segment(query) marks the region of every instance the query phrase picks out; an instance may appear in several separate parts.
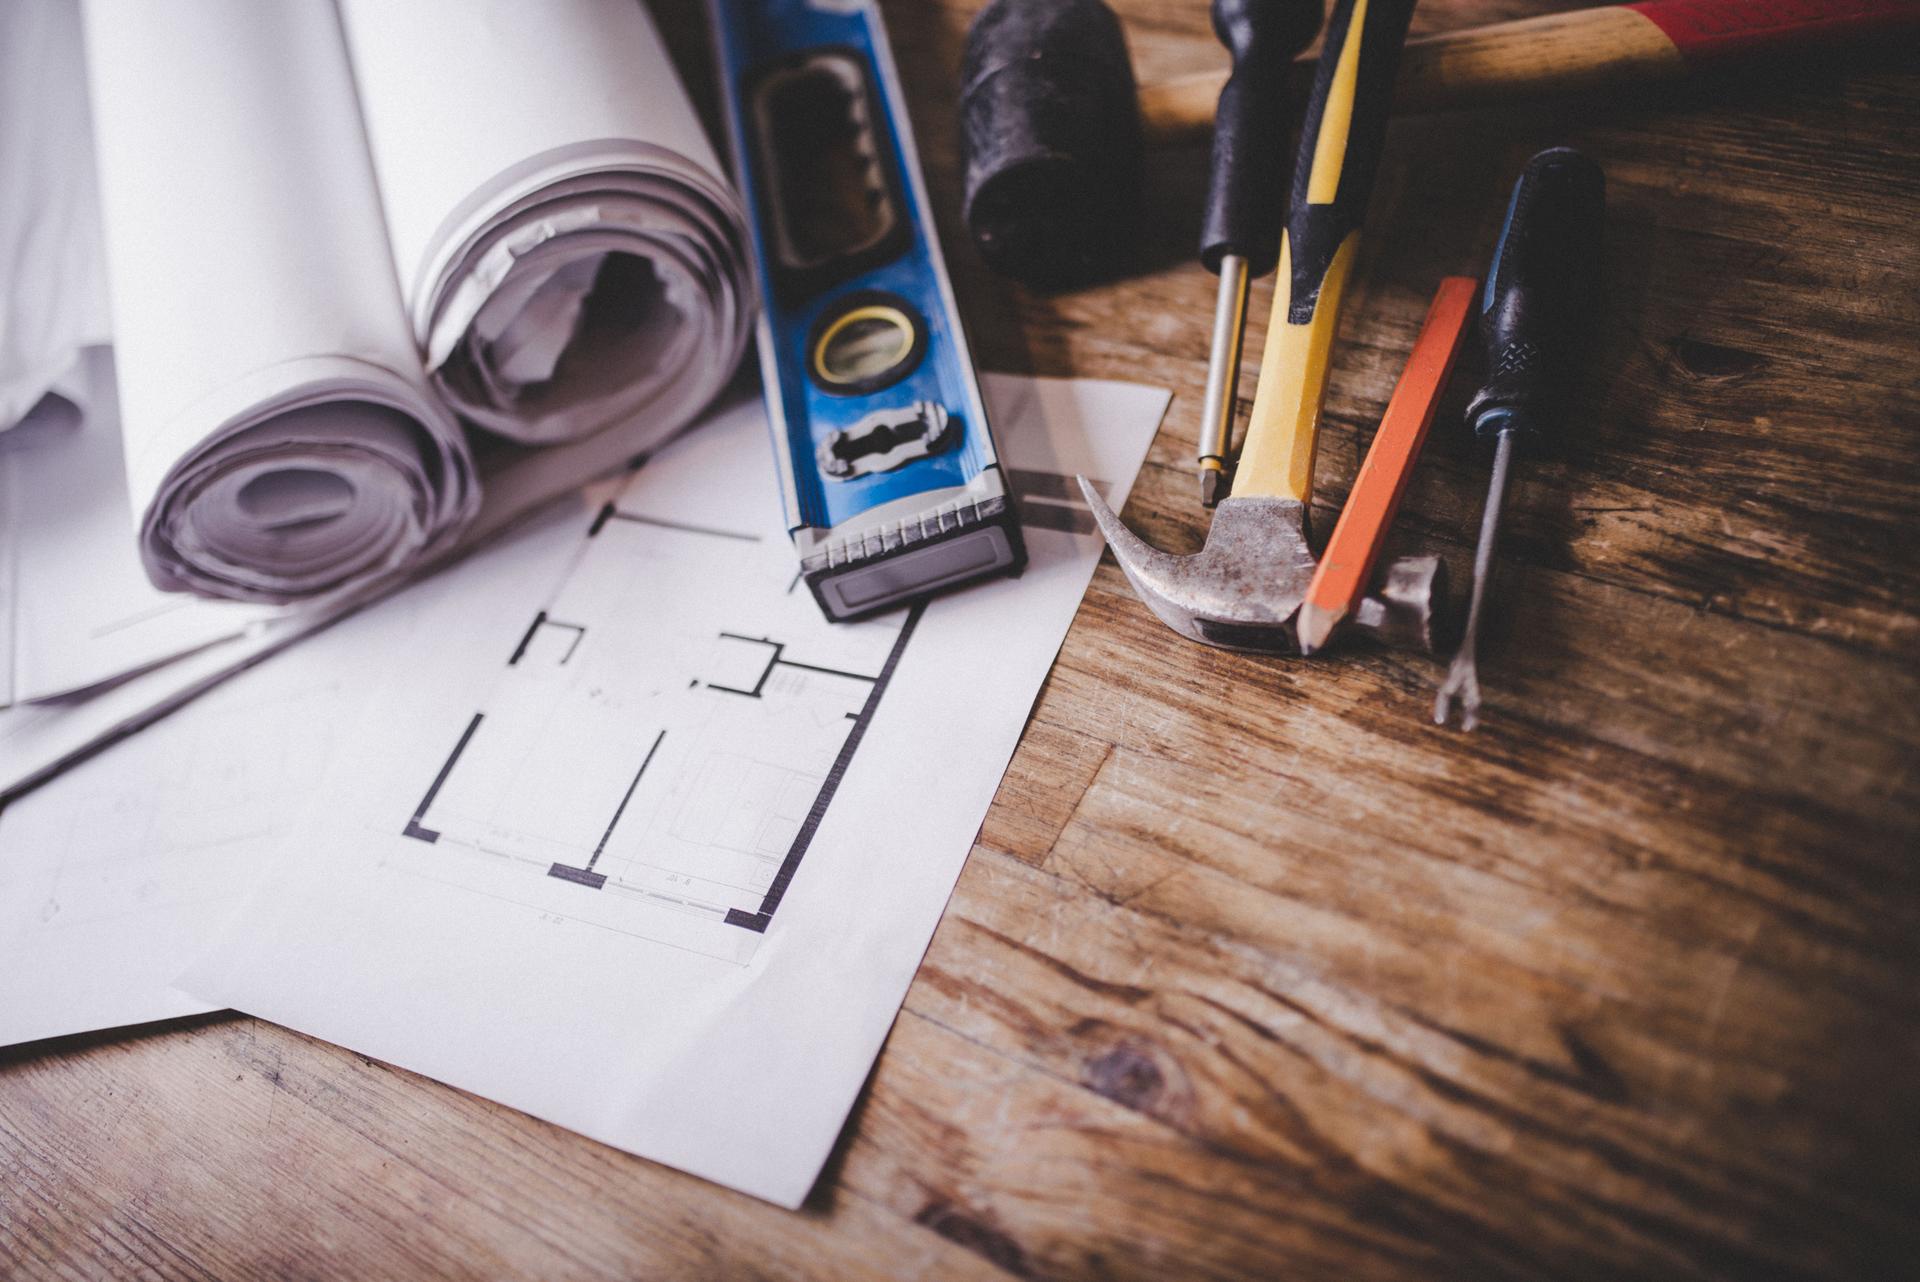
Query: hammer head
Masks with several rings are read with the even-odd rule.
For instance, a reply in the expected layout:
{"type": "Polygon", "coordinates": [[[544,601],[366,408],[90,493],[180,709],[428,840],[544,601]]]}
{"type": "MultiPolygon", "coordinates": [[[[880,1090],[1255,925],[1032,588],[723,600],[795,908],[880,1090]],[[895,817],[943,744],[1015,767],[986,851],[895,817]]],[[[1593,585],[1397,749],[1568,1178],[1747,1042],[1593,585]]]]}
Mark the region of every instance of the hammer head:
{"type": "MultiPolygon", "coordinates": [[[[1272,498],[1229,498],[1218,504],[1204,547],[1194,555],[1176,556],[1154,549],[1131,532],[1083,476],[1080,486],[1099,527],[1136,592],[1162,621],[1188,639],[1231,650],[1291,654],[1299,652],[1295,620],[1317,565],[1307,537],[1305,506],[1298,501],[1272,498]]],[[[1363,600],[1350,622],[1388,644],[1430,650],[1436,648],[1435,600],[1444,600],[1444,567],[1437,557],[1396,560],[1386,571],[1387,592],[1363,600]]]]}

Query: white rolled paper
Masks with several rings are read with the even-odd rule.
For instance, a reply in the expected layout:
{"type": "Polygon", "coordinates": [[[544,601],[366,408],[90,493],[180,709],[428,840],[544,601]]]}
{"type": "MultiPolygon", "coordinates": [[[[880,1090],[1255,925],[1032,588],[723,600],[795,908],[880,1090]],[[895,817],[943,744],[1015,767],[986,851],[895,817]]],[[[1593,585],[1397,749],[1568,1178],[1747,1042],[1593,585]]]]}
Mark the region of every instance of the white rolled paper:
{"type": "Polygon", "coordinates": [[[753,314],[744,218],[641,0],[341,0],[341,12],[409,319],[435,386],[464,419],[519,442],[574,440],[643,414],[663,431],[688,422],[729,379],[748,340],[753,314]]]}
{"type": "Polygon", "coordinates": [[[100,242],[100,220],[78,9],[72,0],[7,0],[0,4],[0,432],[26,417],[50,389],[72,398],[82,395],[89,379],[78,367],[80,349],[107,342],[109,330],[100,242]]]}
{"type": "Polygon", "coordinates": [[[331,0],[178,0],[86,0],[86,26],[127,467],[145,567],[156,586],[273,603],[323,597],[407,566],[450,546],[479,505],[473,458],[454,418],[423,383],[419,357],[401,302],[338,19],[331,0]]]}

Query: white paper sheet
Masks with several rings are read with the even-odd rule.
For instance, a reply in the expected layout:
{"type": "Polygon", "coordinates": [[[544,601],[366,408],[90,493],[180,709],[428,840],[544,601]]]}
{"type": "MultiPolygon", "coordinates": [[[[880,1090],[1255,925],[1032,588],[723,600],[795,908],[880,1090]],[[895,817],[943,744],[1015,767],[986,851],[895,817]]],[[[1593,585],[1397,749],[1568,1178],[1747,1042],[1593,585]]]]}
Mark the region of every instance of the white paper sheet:
{"type": "Polygon", "coordinates": [[[479,666],[396,669],[289,846],[221,940],[180,982],[198,1000],[234,1005],[505,1102],[615,1145],[792,1207],[807,1194],[892,1020],[1102,548],[1068,478],[1084,470],[1121,502],[1167,402],[1164,393],[1119,385],[989,380],[1003,453],[1024,493],[1031,564],[1019,579],[990,582],[859,628],[827,627],[800,597],[773,495],[772,462],[755,416],[734,417],[684,439],[637,474],[545,613],[495,619],[479,666]]]}
{"type": "Polygon", "coordinates": [[[0,7],[0,429],[19,423],[0,444],[0,707],[91,689],[237,634],[262,613],[260,607],[203,603],[153,588],[140,562],[106,341],[110,337],[98,192],[79,0],[18,0],[0,7]]]}
{"type": "Polygon", "coordinates": [[[584,500],[557,510],[456,566],[313,637],[305,645],[244,673],[40,791],[0,808],[0,1045],[196,1013],[210,1007],[171,989],[171,979],[220,926],[340,748],[373,691],[363,677],[368,668],[411,653],[430,666],[437,651],[461,652],[468,621],[539,598],[560,578],[593,514],[584,500]]]}
{"type": "MultiPolygon", "coordinates": [[[[35,793],[0,805],[0,1045],[208,1009],[169,990],[169,983],[214,929],[245,876],[272,849],[270,834],[313,795],[326,744],[352,743],[339,734],[381,690],[361,679],[366,672],[389,672],[483,696],[499,673],[501,657],[472,639],[475,620],[494,620],[506,629],[550,599],[601,502],[566,502],[447,571],[223,682],[237,662],[260,659],[272,638],[191,659],[82,704],[87,716],[137,718],[153,705],[155,681],[208,686],[208,692],[124,744],[87,761],[35,793]],[[395,668],[400,655],[416,657],[415,667],[395,668]]],[[[1096,385],[1039,384],[1056,418],[1070,389],[1073,415],[1110,415],[1126,449],[1135,415],[1157,414],[1163,396],[1096,385]]],[[[1046,528],[1066,528],[1086,518],[1041,492],[1029,499],[1028,518],[1046,528]]],[[[37,723],[60,709],[23,707],[0,715],[0,757],[9,733],[33,741],[37,723]]],[[[567,641],[568,631],[557,624],[508,638],[534,658],[567,641]]],[[[1023,380],[989,377],[989,395],[1010,415],[1028,394],[1023,380]]],[[[1058,493],[1059,460],[1021,475],[1023,488],[1058,493]]],[[[730,411],[754,423],[744,458],[748,473],[766,452],[757,410],[730,411]]],[[[620,482],[606,482],[590,491],[601,498],[617,492],[620,482]]]]}
{"type": "Polygon", "coordinates": [[[692,418],[726,382],[744,349],[754,314],[743,217],[644,5],[634,0],[545,0],[541,4],[475,3],[470,0],[341,0],[341,10],[407,308],[437,388],[464,418],[513,439],[536,443],[578,438],[641,414],[675,427],[692,418]]]}

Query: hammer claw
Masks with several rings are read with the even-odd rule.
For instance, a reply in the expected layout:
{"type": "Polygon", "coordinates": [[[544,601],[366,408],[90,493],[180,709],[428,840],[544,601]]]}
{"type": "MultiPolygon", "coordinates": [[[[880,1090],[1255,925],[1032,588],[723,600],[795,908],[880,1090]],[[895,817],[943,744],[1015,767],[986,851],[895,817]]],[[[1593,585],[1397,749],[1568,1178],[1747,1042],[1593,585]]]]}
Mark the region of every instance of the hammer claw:
{"type": "Polygon", "coordinates": [[[1303,504],[1279,499],[1228,499],[1221,503],[1202,551],[1179,557],[1151,547],[1128,528],[1082,477],[1082,490],[1100,528],[1137,594],[1161,620],[1181,635],[1206,644],[1237,650],[1296,653],[1294,618],[1314,563],[1305,538],[1303,504]]]}
{"type": "MultiPolygon", "coordinates": [[[[1284,499],[1229,499],[1222,501],[1201,552],[1178,557],[1152,547],[1130,531],[1086,479],[1080,477],[1081,490],[1100,529],[1137,594],[1164,623],[1183,636],[1215,647],[1262,653],[1298,654],[1298,611],[1316,563],[1306,537],[1304,505],[1284,499]]],[[[1445,567],[1436,557],[1404,558],[1388,564],[1377,593],[1363,597],[1353,615],[1352,625],[1384,642],[1432,652],[1437,604],[1445,599],[1445,567]]]]}

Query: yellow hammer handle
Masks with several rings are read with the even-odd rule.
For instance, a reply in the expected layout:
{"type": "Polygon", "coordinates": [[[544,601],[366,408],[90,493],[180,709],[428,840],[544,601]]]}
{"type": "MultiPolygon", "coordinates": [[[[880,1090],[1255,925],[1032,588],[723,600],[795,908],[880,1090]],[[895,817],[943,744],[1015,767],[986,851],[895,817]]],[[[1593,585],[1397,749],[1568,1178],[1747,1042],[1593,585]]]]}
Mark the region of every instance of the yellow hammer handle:
{"type": "Polygon", "coordinates": [[[1275,497],[1307,502],[1311,496],[1319,421],[1331,364],[1331,353],[1340,309],[1358,242],[1357,231],[1344,238],[1324,279],[1311,317],[1304,325],[1287,322],[1285,289],[1291,254],[1287,236],[1283,235],[1278,279],[1282,282],[1264,347],[1260,376],[1231,493],[1233,497],[1275,497]]]}
{"type": "Polygon", "coordinates": [[[1339,0],[1327,22],[1326,39],[1303,123],[1287,228],[1282,238],[1274,306],[1253,405],[1232,490],[1233,498],[1280,498],[1306,502],[1310,498],[1319,423],[1340,309],[1351,278],[1361,224],[1383,143],[1395,68],[1413,6],[1412,0],[1339,0]]]}

